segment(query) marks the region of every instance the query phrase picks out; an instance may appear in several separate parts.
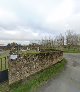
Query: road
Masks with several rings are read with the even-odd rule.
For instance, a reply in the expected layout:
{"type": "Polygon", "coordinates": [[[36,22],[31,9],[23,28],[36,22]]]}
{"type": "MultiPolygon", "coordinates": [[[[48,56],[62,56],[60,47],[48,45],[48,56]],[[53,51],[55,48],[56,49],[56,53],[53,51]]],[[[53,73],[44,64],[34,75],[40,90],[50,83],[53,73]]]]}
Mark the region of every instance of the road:
{"type": "Polygon", "coordinates": [[[37,91],[38,92],[80,92],[80,54],[64,54],[64,56],[68,61],[66,68],[59,76],[54,79],[52,79],[44,86],[37,91]]]}

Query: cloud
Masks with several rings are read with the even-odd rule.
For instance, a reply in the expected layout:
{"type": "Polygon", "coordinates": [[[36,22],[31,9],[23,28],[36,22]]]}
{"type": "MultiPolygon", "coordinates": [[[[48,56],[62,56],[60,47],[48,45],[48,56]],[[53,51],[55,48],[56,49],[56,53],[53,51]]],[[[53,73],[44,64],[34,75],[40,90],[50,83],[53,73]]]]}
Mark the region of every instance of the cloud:
{"type": "Polygon", "coordinates": [[[80,14],[79,5],[80,1],[78,0],[5,0],[7,1],[4,0],[0,1],[0,39],[3,40],[25,40],[23,41],[27,40],[40,39],[46,36],[50,36],[53,37],[54,35],[58,35],[60,33],[64,33],[67,29],[76,30],[76,32],[80,33],[79,31],[80,29],[79,25],[80,23],[80,14]]]}
{"type": "Polygon", "coordinates": [[[12,22],[16,23],[14,22],[18,21],[18,18],[14,12],[13,14],[13,12],[3,8],[0,8],[0,22],[5,23],[6,23],[6,24],[10,22],[10,23],[12,22]]]}

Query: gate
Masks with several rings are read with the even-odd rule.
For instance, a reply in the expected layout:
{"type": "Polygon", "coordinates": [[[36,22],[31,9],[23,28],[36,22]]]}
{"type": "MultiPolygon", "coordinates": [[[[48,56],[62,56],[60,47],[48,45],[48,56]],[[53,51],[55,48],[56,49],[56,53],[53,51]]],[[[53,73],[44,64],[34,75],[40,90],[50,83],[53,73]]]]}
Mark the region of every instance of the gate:
{"type": "Polygon", "coordinates": [[[0,83],[1,83],[8,80],[8,68],[7,70],[1,71],[0,72],[0,83]]]}
{"type": "Polygon", "coordinates": [[[0,83],[1,83],[8,80],[8,62],[7,57],[3,57],[1,58],[0,59],[0,83]]]}

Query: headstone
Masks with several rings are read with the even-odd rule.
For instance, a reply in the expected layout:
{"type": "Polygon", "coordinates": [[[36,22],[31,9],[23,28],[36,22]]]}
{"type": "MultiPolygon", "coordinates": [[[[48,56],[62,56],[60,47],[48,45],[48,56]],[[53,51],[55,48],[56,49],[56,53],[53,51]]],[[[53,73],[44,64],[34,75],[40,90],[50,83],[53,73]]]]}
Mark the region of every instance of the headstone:
{"type": "Polygon", "coordinates": [[[18,55],[10,55],[10,60],[16,60],[18,57],[18,55]]]}

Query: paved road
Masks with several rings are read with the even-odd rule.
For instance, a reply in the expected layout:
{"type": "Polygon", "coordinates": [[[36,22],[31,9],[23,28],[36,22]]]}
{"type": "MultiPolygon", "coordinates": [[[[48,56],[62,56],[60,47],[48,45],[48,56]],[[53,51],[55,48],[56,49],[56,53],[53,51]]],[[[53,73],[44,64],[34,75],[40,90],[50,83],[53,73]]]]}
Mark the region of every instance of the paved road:
{"type": "Polygon", "coordinates": [[[64,54],[64,56],[68,61],[68,63],[65,70],[56,78],[51,80],[44,86],[37,91],[38,92],[80,92],[80,54],[64,54]]]}

